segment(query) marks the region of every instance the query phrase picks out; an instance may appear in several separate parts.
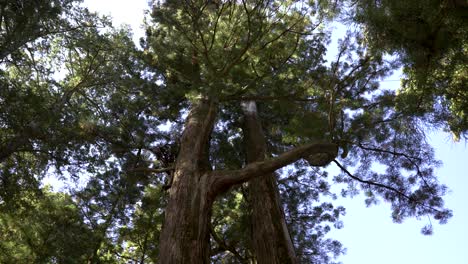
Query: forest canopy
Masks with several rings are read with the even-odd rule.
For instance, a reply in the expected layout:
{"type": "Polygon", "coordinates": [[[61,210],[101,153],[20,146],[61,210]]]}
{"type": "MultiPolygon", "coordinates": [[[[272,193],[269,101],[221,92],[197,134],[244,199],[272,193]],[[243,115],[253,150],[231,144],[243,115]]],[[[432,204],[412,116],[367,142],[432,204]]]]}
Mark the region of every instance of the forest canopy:
{"type": "MultiPolygon", "coordinates": [[[[442,200],[448,188],[440,183],[435,170],[440,164],[426,138],[427,127],[452,132],[455,140],[466,139],[468,126],[467,59],[467,23],[468,5],[462,1],[447,0],[387,1],[302,1],[244,0],[239,1],[173,0],[150,2],[144,22],[145,34],[137,48],[129,28],[115,28],[108,18],[89,11],[75,0],[19,0],[0,2],[0,263],[335,263],[345,246],[327,235],[331,228],[341,228],[345,208],[334,203],[337,196],[352,196],[363,192],[367,206],[382,201],[391,206],[393,222],[400,223],[407,218],[427,216],[444,225],[453,214],[442,200]],[[380,82],[401,68],[403,72],[399,89],[381,89],[380,82]],[[43,183],[52,177],[65,187],[59,191],[43,183]],[[331,187],[337,183],[347,187],[340,194],[332,192],[331,187]],[[348,29],[344,34],[333,32],[338,23],[348,29]],[[330,43],[337,34],[341,34],[336,51],[330,43]],[[327,169],[330,163],[340,169],[339,174],[327,169]]],[[[423,234],[431,234],[433,226],[429,223],[421,228],[423,234]]]]}

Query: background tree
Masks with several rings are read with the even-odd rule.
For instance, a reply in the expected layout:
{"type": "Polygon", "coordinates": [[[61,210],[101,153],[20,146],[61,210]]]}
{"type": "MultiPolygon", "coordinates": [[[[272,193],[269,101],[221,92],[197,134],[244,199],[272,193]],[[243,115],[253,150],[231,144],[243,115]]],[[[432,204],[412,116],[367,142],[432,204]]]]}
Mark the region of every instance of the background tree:
{"type": "Polygon", "coordinates": [[[439,0],[431,1],[355,1],[350,18],[362,27],[366,42],[373,48],[396,55],[403,68],[404,77],[398,95],[399,109],[416,113],[434,125],[452,132],[455,140],[465,136],[468,126],[467,102],[468,96],[466,92],[467,61],[468,53],[466,46],[467,33],[466,24],[468,5],[465,1],[439,0]]]}
{"type": "Polygon", "coordinates": [[[0,237],[2,242],[0,242],[0,260],[4,263],[26,263],[30,262],[39,263],[48,263],[52,262],[67,263],[84,263],[91,252],[92,248],[89,246],[95,238],[92,230],[85,223],[80,213],[79,209],[69,196],[65,194],[58,194],[51,192],[47,187],[39,193],[35,193],[30,191],[25,191],[14,201],[15,205],[13,208],[11,200],[7,205],[2,204],[0,218],[0,237]]]}
{"type": "Polygon", "coordinates": [[[141,190],[136,186],[146,177],[142,173],[126,174],[127,170],[145,162],[141,154],[131,152],[143,147],[143,138],[152,136],[143,132],[150,121],[139,117],[144,98],[136,98],[142,89],[151,89],[141,80],[136,50],[127,30],[113,30],[108,20],[95,15],[71,1],[17,1],[2,4],[2,59],[0,99],[1,110],[0,121],[0,191],[1,215],[5,220],[3,228],[18,230],[19,237],[10,234],[4,238],[3,249],[8,252],[15,244],[21,252],[11,251],[11,255],[5,255],[5,261],[19,262],[76,261],[81,263],[87,260],[96,263],[100,261],[116,259],[107,249],[114,242],[109,238],[110,227],[127,212],[141,190]],[[51,175],[68,180],[68,193],[74,198],[61,201],[62,194],[54,194],[40,186],[44,176],[51,175]],[[62,223],[70,227],[64,238],[53,238],[62,223]],[[78,187],[90,177],[87,188],[78,187]],[[83,230],[74,230],[72,226],[80,223],[83,230]],[[102,186],[98,179],[110,182],[108,186],[102,186]],[[25,229],[37,217],[44,218],[25,229]],[[121,175],[131,183],[122,185],[121,175]],[[110,164],[108,160],[114,157],[120,158],[110,164]],[[54,240],[63,243],[63,247],[55,244],[54,240]],[[69,224],[63,217],[72,218],[69,224]],[[78,252],[68,254],[71,249],[78,252]]]}

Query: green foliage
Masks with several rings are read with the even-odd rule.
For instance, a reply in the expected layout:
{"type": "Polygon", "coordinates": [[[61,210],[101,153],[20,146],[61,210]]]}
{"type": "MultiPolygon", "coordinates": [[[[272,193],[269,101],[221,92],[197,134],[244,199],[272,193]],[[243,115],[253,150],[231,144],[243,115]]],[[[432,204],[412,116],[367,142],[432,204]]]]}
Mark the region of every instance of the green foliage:
{"type": "Polygon", "coordinates": [[[212,259],[213,263],[230,263],[247,262],[254,259],[253,253],[249,244],[250,240],[251,230],[247,227],[251,226],[249,218],[249,204],[246,199],[246,191],[244,185],[225,194],[218,198],[213,208],[212,225],[214,241],[212,249],[212,259]]]}
{"type": "Polygon", "coordinates": [[[466,22],[468,10],[468,5],[463,1],[448,1],[442,0],[420,1],[370,1],[364,0],[356,2],[355,9],[356,13],[352,15],[354,20],[364,26],[364,32],[366,40],[373,49],[389,52],[398,55],[404,67],[404,79],[398,95],[401,101],[399,105],[401,111],[416,112],[421,115],[434,125],[444,127],[454,133],[454,138],[458,139],[465,134],[468,128],[468,117],[467,108],[468,95],[466,92],[468,51],[467,47],[468,29],[466,22]]]}
{"type": "Polygon", "coordinates": [[[77,206],[67,194],[51,192],[47,187],[38,193],[27,190],[22,192],[15,201],[15,207],[10,203],[3,203],[0,207],[0,262],[5,263],[49,263],[53,262],[64,263],[83,263],[91,253],[90,245],[94,238],[93,232],[85,223],[77,206]]]}
{"type": "Polygon", "coordinates": [[[2,69],[0,73],[0,179],[0,203],[19,214],[1,213],[9,222],[5,228],[15,225],[24,229],[29,223],[32,228],[16,240],[13,234],[3,238],[8,251],[16,245],[21,252],[11,251],[15,256],[5,255],[5,263],[53,262],[82,263],[89,259],[93,262],[115,263],[115,244],[107,237],[110,226],[120,217],[125,222],[128,204],[134,205],[143,188],[138,189],[136,185],[146,181],[144,174],[117,172],[122,168],[127,170],[145,163],[143,155],[132,154],[132,150],[145,144],[147,139],[152,138],[146,131],[153,120],[141,116],[142,109],[149,111],[144,93],[152,89],[152,85],[143,81],[137,52],[127,30],[112,30],[108,21],[70,3],[62,5],[58,2],[42,3],[46,7],[31,5],[27,2],[16,5],[3,7],[2,41],[6,41],[13,36],[19,42],[10,46],[2,44],[2,69]],[[77,202],[74,210],[86,213],[72,216],[86,230],[78,231],[66,222],[55,220],[63,209],[41,196],[37,196],[34,205],[54,207],[27,211],[31,214],[21,213],[30,219],[24,227],[20,225],[23,215],[19,215],[23,199],[31,193],[42,193],[39,185],[43,175],[51,175],[83,182],[86,174],[94,176],[86,188],[72,190],[77,202]],[[9,32],[19,15],[51,7],[57,9],[48,16],[30,16],[31,23],[22,24],[25,35],[9,32]],[[123,176],[122,182],[130,182],[128,187],[120,185],[119,181],[110,182],[104,189],[94,178],[106,177],[110,175],[123,176]],[[49,242],[48,233],[61,232],[59,228],[65,228],[67,238],[58,238],[49,242]],[[57,243],[70,244],[67,239],[83,245],[62,249],[57,243]],[[107,163],[114,155],[119,158],[117,164],[112,166],[107,163]],[[42,217],[42,213],[52,215],[34,224],[35,217],[42,217]],[[14,7],[19,9],[14,13],[7,11],[14,7]],[[109,217],[103,217],[102,212],[110,212],[109,217]],[[76,253],[68,253],[75,247],[76,253]],[[81,233],[89,238],[80,238],[81,233]],[[118,215],[115,211],[122,208],[118,215]],[[104,198],[109,193],[109,200],[104,198]],[[10,256],[12,262],[7,261],[10,256]]]}
{"type": "Polygon", "coordinates": [[[175,96],[185,96],[193,99],[199,94],[207,94],[219,98],[235,94],[246,93],[251,88],[258,87],[258,81],[276,71],[294,52],[300,40],[296,32],[303,32],[311,29],[307,26],[308,20],[305,15],[306,11],[290,7],[287,3],[277,2],[264,3],[247,1],[242,4],[224,3],[219,6],[211,6],[205,1],[196,1],[187,6],[183,4],[177,5],[176,1],[162,4],[156,4],[152,13],[152,20],[147,29],[147,39],[145,43],[145,51],[151,64],[158,70],[175,96]],[[171,46],[170,51],[166,50],[166,46],[171,46]],[[157,26],[152,27],[152,23],[157,26]]]}
{"type": "Polygon", "coordinates": [[[323,202],[319,201],[325,197],[336,199],[336,195],[330,192],[330,185],[327,179],[329,175],[324,171],[317,168],[311,170],[307,169],[306,162],[301,161],[295,164],[293,169],[283,171],[282,176],[278,181],[282,199],[285,209],[286,218],[289,224],[289,229],[295,243],[297,255],[300,263],[334,263],[334,259],[344,252],[343,245],[338,241],[328,238],[327,233],[333,228],[342,228],[343,224],[340,219],[340,216],[345,214],[345,209],[341,206],[335,206],[331,203],[323,202]]]}
{"type": "Polygon", "coordinates": [[[68,21],[60,16],[73,13],[73,3],[79,1],[71,0],[58,0],[48,1],[39,0],[35,1],[19,0],[17,1],[3,1],[0,4],[1,14],[0,12],[1,21],[0,26],[1,30],[0,39],[0,46],[2,47],[0,53],[0,59],[5,59],[8,55],[12,54],[27,43],[35,40],[35,39],[59,32],[67,29],[68,21]]]}

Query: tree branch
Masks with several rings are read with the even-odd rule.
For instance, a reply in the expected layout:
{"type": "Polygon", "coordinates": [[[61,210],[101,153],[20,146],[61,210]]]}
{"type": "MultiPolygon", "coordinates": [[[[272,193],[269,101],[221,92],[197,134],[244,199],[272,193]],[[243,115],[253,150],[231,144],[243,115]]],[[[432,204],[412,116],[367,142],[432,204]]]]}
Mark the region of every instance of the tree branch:
{"type": "Polygon", "coordinates": [[[216,193],[222,192],[234,185],[248,181],[253,178],[273,172],[278,169],[288,165],[302,158],[306,158],[314,154],[324,153],[336,156],[338,152],[338,146],[333,143],[311,143],[290,150],[274,158],[268,160],[250,163],[242,169],[229,171],[216,171],[212,172],[212,190],[216,193]]]}
{"type": "Polygon", "coordinates": [[[307,102],[313,102],[317,100],[317,98],[302,98],[296,97],[293,95],[275,96],[247,95],[245,96],[227,96],[223,98],[220,99],[221,102],[228,101],[274,101],[283,100],[288,101],[307,102]]]}
{"type": "Polygon", "coordinates": [[[362,178],[357,177],[352,174],[342,165],[336,160],[332,161],[344,172],[350,177],[355,180],[359,182],[375,186],[383,188],[389,190],[398,194],[398,195],[403,197],[409,200],[410,201],[414,201],[413,199],[401,191],[397,190],[396,188],[379,183],[372,181],[366,180],[360,179],[362,178]]]}
{"type": "Polygon", "coordinates": [[[351,174],[348,170],[341,165],[338,161],[334,160],[334,163],[344,172],[350,177],[355,180],[359,182],[375,186],[392,191],[393,192],[402,197],[406,198],[410,203],[414,203],[426,209],[428,209],[437,212],[442,212],[442,211],[430,205],[428,205],[423,202],[417,200],[397,189],[393,187],[383,184],[372,181],[366,180],[364,180],[351,174]]]}
{"type": "Polygon", "coordinates": [[[224,240],[217,235],[211,223],[209,225],[209,229],[211,234],[213,238],[220,248],[221,249],[225,251],[229,251],[231,253],[242,263],[246,262],[244,258],[237,252],[236,248],[232,246],[227,244],[224,240]]]}
{"type": "Polygon", "coordinates": [[[368,147],[362,144],[363,143],[358,143],[357,146],[362,149],[380,153],[385,153],[390,154],[394,156],[399,156],[404,157],[407,161],[411,163],[416,170],[416,175],[418,175],[426,186],[430,189],[430,185],[429,184],[423,175],[419,165],[417,163],[422,161],[422,159],[418,157],[414,157],[406,154],[404,153],[393,151],[382,149],[375,147],[368,147]],[[414,161],[417,160],[418,162],[414,161]]]}

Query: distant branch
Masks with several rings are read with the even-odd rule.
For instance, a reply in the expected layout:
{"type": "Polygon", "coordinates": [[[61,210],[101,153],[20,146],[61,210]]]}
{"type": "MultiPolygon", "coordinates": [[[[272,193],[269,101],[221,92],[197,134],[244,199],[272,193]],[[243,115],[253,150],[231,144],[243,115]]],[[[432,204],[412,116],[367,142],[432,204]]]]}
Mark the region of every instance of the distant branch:
{"type": "Polygon", "coordinates": [[[437,212],[441,212],[442,211],[429,205],[427,205],[420,201],[416,200],[399,190],[393,187],[383,184],[372,181],[366,180],[364,180],[351,174],[347,169],[336,160],[334,160],[334,163],[344,172],[350,177],[355,180],[362,183],[375,186],[378,187],[391,191],[402,197],[406,198],[409,202],[412,202],[424,208],[437,212]]]}
{"type": "Polygon", "coordinates": [[[375,186],[383,188],[391,191],[396,193],[401,196],[411,201],[413,201],[413,199],[401,191],[397,190],[396,188],[379,183],[372,181],[366,180],[360,179],[362,178],[357,177],[352,174],[342,165],[336,160],[332,161],[344,172],[350,177],[355,180],[359,182],[375,186]]]}
{"type": "Polygon", "coordinates": [[[253,95],[251,96],[247,95],[245,96],[228,96],[221,99],[219,100],[222,101],[269,101],[286,100],[291,101],[306,102],[310,102],[318,100],[315,98],[300,98],[289,95],[281,96],[257,96],[253,95]]]}
{"type": "Polygon", "coordinates": [[[155,173],[160,173],[164,172],[173,171],[174,169],[173,167],[163,168],[156,169],[154,168],[138,167],[139,168],[129,169],[128,172],[138,172],[155,173]]]}
{"type": "Polygon", "coordinates": [[[390,154],[394,156],[399,156],[404,157],[407,161],[413,165],[416,170],[416,174],[420,177],[424,184],[430,189],[431,189],[429,184],[423,175],[420,168],[418,164],[415,160],[419,161],[423,160],[421,158],[417,157],[410,156],[404,153],[403,153],[381,149],[374,147],[367,147],[360,143],[356,145],[363,150],[369,150],[375,152],[385,153],[390,154]]]}
{"type": "Polygon", "coordinates": [[[356,145],[363,150],[369,150],[374,152],[378,152],[390,154],[394,156],[401,156],[405,158],[410,162],[416,166],[419,172],[419,167],[417,167],[417,164],[415,164],[413,159],[417,160],[421,160],[421,158],[415,157],[410,156],[404,153],[393,151],[382,149],[381,149],[374,147],[368,147],[360,143],[356,145]]]}
{"type": "Polygon", "coordinates": [[[221,238],[217,235],[213,228],[211,223],[210,222],[209,229],[211,234],[213,238],[221,249],[225,251],[228,251],[234,255],[237,259],[243,263],[245,262],[245,260],[237,251],[235,247],[229,245],[221,238]]]}

